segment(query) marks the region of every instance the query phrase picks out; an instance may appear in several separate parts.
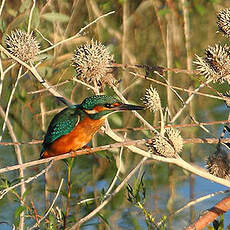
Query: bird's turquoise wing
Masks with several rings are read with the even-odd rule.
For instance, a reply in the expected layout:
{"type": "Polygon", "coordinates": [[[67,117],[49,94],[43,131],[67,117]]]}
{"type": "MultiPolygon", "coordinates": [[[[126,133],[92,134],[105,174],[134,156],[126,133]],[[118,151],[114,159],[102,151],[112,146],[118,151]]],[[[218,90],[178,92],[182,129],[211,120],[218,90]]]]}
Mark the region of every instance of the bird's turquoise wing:
{"type": "Polygon", "coordinates": [[[67,134],[71,132],[80,120],[80,114],[78,109],[74,108],[66,108],[59,113],[55,115],[51,122],[49,126],[42,145],[42,152],[52,143],[56,140],[62,136],[67,134]]]}

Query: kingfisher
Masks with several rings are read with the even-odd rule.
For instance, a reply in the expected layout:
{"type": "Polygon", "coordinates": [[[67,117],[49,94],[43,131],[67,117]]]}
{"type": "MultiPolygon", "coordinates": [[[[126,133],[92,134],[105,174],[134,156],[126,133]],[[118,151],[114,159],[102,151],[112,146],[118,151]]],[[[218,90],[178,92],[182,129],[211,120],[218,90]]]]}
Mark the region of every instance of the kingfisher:
{"type": "Polygon", "coordinates": [[[49,126],[42,145],[42,150],[40,156],[42,158],[46,158],[55,156],[59,155],[80,149],[86,146],[90,141],[103,124],[107,116],[115,112],[126,110],[141,110],[145,107],[129,104],[125,104],[120,101],[116,98],[111,96],[103,95],[96,95],[87,98],[83,100],[81,104],[74,105],[70,105],[54,116],[49,126]]]}

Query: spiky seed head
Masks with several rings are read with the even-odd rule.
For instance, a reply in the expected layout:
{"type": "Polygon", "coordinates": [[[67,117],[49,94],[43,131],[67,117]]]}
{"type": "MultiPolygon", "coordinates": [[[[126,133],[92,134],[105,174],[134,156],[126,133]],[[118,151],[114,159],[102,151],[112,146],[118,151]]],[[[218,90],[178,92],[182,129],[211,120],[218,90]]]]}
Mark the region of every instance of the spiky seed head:
{"type": "Polygon", "coordinates": [[[171,144],[174,148],[177,153],[180,153],[182,151],[183,147],[183,139],[180,134],[180,131],[170,127],[171,128],[166,128],[165,131],[165,136],[167,137],[171,144]]]}
{"type": "Polygon", "coordinates": [[[149,151],[161,156],[172,158],[176,157],[175,156],[175,151],[171,144],[166,140],[166,138],[160,135],[156,135],[152,140],[152,142],[146,144],[149,149],[149,151]]]}
{"type": "Polygon", "coordinates": [[[230,8],[225,8],[227,9],[223,9],[219,11],[217,17],[217,21],[218,31],[223,33],[223,35],[227,36],[225,37],[230,37],[230,8]]]}
{"type": "Polygon", "coordinates": [[[146,89],[145,91],[145,95],[141,99],[146,107],[151,111],[154,112],[161,110],[161,103],[159,95],[156,89],[152,87],[152,86],[151,84],[150,88],[146,89]]]}
{"type": "Polygon", "coordinates": [[[33,35],[33,33],[28,34],[25,32],[18,29],[14,30],[16,31],[11,31],[11,34],[6,36],[5,42],[7,47],[7,50],[16,57],[25,62],[34,61],[35,57],[38,55],[39,49],[39,44],[36,39],[33,35]]]}
{"type": "Polygon", "coordinates": [[[197,60],[194,62],[197,66],[197,70],[201,73],[200,74],[204,75],[207,80],[212,80],[213,82],[217,82],[223,83],[223,81],[230,82],[230,55],[229,48],[226,44],[223,48],[221,45],[217,44],[214,46],[209,46],[205,51],[206,56],[204,58],[197,55],[196,56],[197,60]]]}
{"type": "Polygon", "coordinates": [[[75,67],[76,73],[76,77],[81,80],[87,83],[92,83],[96,82],[98,86],[102,86],[103,88],[106,83],[112,84],[116,84],[117,82],[111,73],[111,70],[110,65],[115,62],[114,61],[113,55],[111,55],[109,49],[97,41],[91,40],[91,42],[84,45],[78,47],[75,51],[74,57],[73,60],[73,66],[75,67]]]}
{"type": "Polygon", "coordinates": [[[206,162],[206,167],[209,173],[213,175],[218,177],[227,179],[229,177],[230,171],[230,163],[226,153],[221,150],[216,150],[218,151],[209,156],[206,162]]]}

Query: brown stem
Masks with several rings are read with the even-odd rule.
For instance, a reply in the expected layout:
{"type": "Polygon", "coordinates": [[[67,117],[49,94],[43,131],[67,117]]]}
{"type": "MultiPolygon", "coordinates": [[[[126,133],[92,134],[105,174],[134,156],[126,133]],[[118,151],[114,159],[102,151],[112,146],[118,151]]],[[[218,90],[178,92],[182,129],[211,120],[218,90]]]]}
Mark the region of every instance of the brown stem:
{"type": "Polygon", "coordinates": [[[185,230],[200,230],[205,228],[209,223],[213,222],[216,218],[230,209],[230,195],[222,200],[213,207],[207,211],[206,211],[204,215],[202,215],[192,224],[185,228],[185,230]]]}

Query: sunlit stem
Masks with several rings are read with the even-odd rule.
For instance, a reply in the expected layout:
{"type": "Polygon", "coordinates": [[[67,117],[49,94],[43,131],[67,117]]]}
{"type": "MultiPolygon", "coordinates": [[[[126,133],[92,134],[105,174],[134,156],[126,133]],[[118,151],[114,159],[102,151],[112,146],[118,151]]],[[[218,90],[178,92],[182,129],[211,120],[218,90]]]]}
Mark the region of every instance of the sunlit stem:
{"type": "Polygon", "coordinates": [[[11,93],[8,103],[7,108],[5,114],[6,114],[5,117],[2,129],[2,133],[0,137],[0,141],[2,141],[2,139],[6,126],[6,122],[8,118],[9,111],[13,97],[17,87],[19,81],[22,76],[22,66],[21,66],[18,73],[16,81],[11,93]]]}

